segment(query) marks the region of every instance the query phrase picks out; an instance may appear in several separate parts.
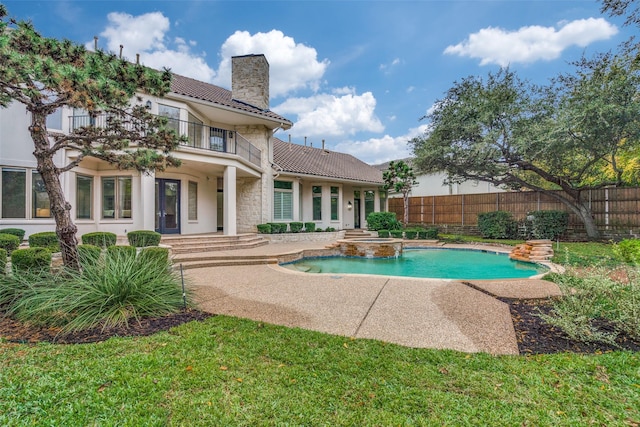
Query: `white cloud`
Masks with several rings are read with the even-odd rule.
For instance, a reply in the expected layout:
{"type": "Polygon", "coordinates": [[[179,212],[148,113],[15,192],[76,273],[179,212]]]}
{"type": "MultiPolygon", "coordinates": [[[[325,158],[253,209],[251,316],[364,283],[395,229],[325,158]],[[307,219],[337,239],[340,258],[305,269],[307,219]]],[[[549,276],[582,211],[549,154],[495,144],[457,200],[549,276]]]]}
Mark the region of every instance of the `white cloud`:
{"type": "Polygon", "coordinates": [[[336,137],[350,135],[363,131],[372,132],[382,132],[385,128],[374,113],[376,101],[372,93],[368,91],[358,96],[353,89],[348,93],[340,94],[321,94],[305,98],[290,98],[273,109],[277,113],[286,116],[290,114],[298,115],[292,132],[297,137],[307,136],[336,137]]]}
{"type": "Polygon", "coordinates": [[[390,63],[386,64],[380,64],[378,68],[386,74],[389,74],[391,68],[396,66],[396,65],[400,64],[401,60],[398,58],[394,58],[390,63]]]}
{"type": "MultiPolygon", "coordinates": [[[[170,20],[159,12],[148,13],[137,16],[124,13],[114,12],[108,14],[108,25],[100,35],[99,46],[103,47],[102,39],[106,39],[106,45],[105,50],[116,53],[120,53],[120,45],[123,45],[123,56],[131,60],[135,60],[136,54],[140,54],[140,63],[157,69],[170,68],[173,72],[207,82],[212,82],[216,72],[206,64],[204,56],[191,52],[191,48],[197,44],[193,41],[187,41],[180,37],[174,38],[173,47],[168,47],[166,35],[170,28],[170,20]]],[[[89,42],[85,45],[90,49],[94,47],[94,42],[89,42]]]]}
{"type": "Polygon", "coordinates": [[[301,43],[296,43],[294,39],[277,30],[272,30],[267,33],[260,32],[253,35],[246,31],[237,31],[229,37],[223,44],[220,52],[221,60],[214,83],[226,87],[230,87],[231,77],[231,56],[254,54],[264,54],[270,65],[270,97],[278,97],[302,89],[318,90],[325,71],[329,64],[328,58],[318,62],[316,50],[301,43]]]}
{"type": "Polygon", "coordinates": [[[337,151],[350,154],[367,163],[372,164],[378,164],[393,160],[406,158],[412,156],[412,150],[408,143],[412,138],[422,135],[426,132],[428,125],[423,125],[410,129],[405,135],[394,137],[387,135],[380,138],[373,138],[363,141],[345,141],[337,144],[333,147],[337,151]]]}
{"type": "Polygon", "coordinates": [[[515,63],[529,63],[541,60],[552,60],[558,58],[565,49],[574,45],[584,47],[595,41],[609,39],[618,32],[617,27],[609,23],[603,18],[589,18],[569,22],[563,21],[558,24],[558,28],[537,26],[522,27],[516,31],[509,31],[499,28],[489,27],[472,34],[463,42],[446,48],[443,53],[481,59],[480,65],[495,64],[505,66],[515,63]]]}

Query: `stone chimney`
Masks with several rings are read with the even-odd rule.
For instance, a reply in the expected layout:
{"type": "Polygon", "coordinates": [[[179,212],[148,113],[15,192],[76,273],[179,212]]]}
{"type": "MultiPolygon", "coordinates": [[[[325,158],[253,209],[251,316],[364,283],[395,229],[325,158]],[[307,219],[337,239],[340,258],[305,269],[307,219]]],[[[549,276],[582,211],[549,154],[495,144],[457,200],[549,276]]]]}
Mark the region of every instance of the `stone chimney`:
{"type": "Polygon", "coordinates": [[[269,110],[269,64],[266,58],[263,54],[249,54],[251,55],[237,56],[232,57],[232,98],[264,110],[269,110]]]}

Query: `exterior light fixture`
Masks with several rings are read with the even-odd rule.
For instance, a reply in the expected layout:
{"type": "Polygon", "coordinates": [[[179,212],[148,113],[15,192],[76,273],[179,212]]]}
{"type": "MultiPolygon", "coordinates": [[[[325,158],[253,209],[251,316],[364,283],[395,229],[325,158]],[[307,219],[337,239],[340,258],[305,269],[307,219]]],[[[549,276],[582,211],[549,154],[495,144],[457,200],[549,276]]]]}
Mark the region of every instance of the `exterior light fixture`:
{"type": "Polygon", "coordinates": [[[347,205],[347,209],[350,210],[352,210],[353,206],[351,201],[348,201],[347,205]]]}
{"type": "Polygon", "coordinates": [[[149,100],[148,100],[145,105],[146,105],[146,108],[150,110],[152,106],[152,102],[149,100]]]}

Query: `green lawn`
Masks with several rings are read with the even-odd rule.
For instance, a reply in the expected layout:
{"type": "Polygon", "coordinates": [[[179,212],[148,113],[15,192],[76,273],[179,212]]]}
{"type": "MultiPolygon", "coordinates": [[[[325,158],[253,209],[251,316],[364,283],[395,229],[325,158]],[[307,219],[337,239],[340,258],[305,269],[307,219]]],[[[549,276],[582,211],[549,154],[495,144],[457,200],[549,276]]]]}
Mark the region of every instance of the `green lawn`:
{"type": "Polygon", "coordinates": [[[369,340],[358,340],[220,316],[199,323],[194,322],[151,337],[112,339],[104,343],[79,345],[31,345],[0,343],[0,425],[116,425],[121,426],[170,425],[235,426],[248,425],[514,425],[634,425],[640,421],[640,355],[623,351],[591,356],[568,354],[529,356],[499,356],[407,348],[369,340]]]}

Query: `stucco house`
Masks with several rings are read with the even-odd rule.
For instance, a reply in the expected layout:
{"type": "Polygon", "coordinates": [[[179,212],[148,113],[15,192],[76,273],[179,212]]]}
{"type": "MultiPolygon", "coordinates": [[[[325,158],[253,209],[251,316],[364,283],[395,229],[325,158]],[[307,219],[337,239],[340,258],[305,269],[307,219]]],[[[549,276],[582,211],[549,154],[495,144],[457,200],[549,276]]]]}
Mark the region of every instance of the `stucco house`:
{"type": "Polygon", "coordinates": [[[381,189],[384,183],[381,172],[351,155],[314,147],[286,142],[274,137],[273,144],[273,162],[278,174],[274,179],[274,221],[288,222],[293,221],[312,221],[322,228],[331,227],[337,229],[357,229],[366,227],[366,217],[370,212],[386,211],[386,192],[381,189]]]}
{"type": "MultiPolygon", "coordinates": [[[[411,190],[410,196],[415,197],[453,195],[503,192],[505,190],[495,186],[491,183],[479,181],[471,181],[471,180],[456,184],[443,184],[446,177],[446,173],[440,172],[438,173],[422,174],[416,173],[416,179],[417,183],[411,190]]],[[[382,172],[387,171],[390,161],[372,166],[382,172]]],[[[402,197],[402,194],[396,193],[389,191],[389,198],[402,197]]],[[[396,161],[402,160],[412,167],[412,158],[397,159],[396,161]]]]}
{"type": "MultiPolygon", "coordinates": [[[[72,206],[71,214],[78,228],[78,235],[93,231],[110,231],[121,236],[132,230],[155,230],[161,233],[186,235],[218,232],[227,235],[256,232],[256,225],[265,222],[294,220],[315,221],[320,227],[351,228],[361,224],[366,209],[379,209],[381,178],[360,165],[358,174],[340,173],[337,169],[358,163],[332,163],[333,159],[343,159],[350,156],[331,153],[308,156],[317,159],[327,159],[330,166],[311,169],[300,168],[300,163],[311,165],[295,155],[300,150],[273,137],[275,131],[291,129],[293,122],[269,110],[269,65],[264,55],[246,55],[232,58],[232,86],[230,90],[175,74],[170,93],[161,98],[140,94],[142,102],[152,113],[169,117],[169,125],[188,138],[188,143],[180,146],[173,154],[183,162],[180,167],[146,175],[131,170],[118,170],[97,159],[85,157],[79,166],[61,176],[65,193],[72,206]]],[[[0,228],[16,227],[25,229],[28,234],[56,229],[33,153],[33,144],[28,131],[29,117],[22,105],[15,103],[0,111],[0,228]]],[[[87,125],[91,119],[85,112],[63,109],[48,118],[48,132],[69,132],[76,127],[87,125]]],[[[64,164],[76,154],[70,149],[56,159],[57,164],[64,164]]],[[[316,153],[315,149],[301,147],[303,154],[316,153]]]]}

